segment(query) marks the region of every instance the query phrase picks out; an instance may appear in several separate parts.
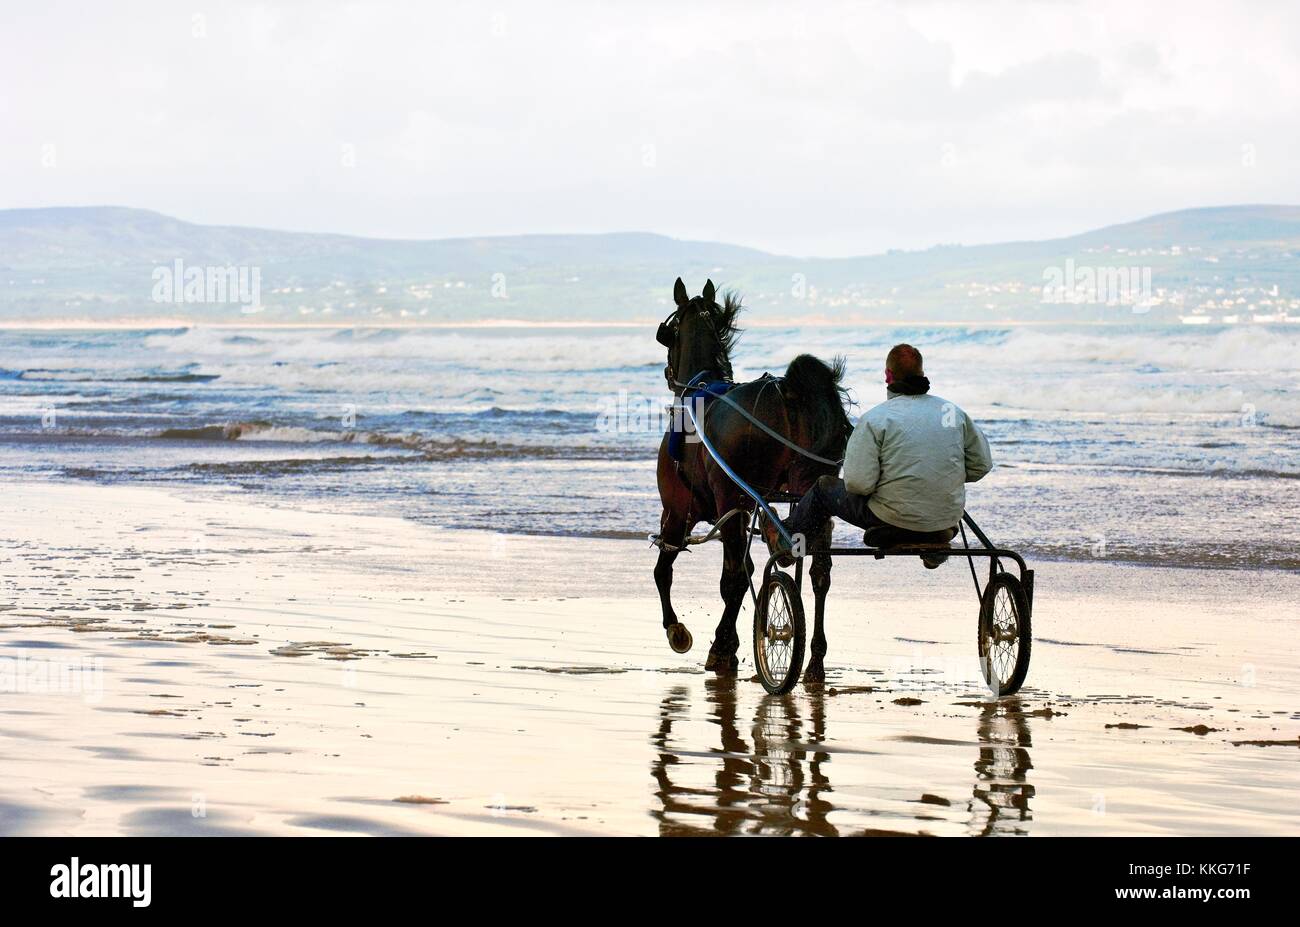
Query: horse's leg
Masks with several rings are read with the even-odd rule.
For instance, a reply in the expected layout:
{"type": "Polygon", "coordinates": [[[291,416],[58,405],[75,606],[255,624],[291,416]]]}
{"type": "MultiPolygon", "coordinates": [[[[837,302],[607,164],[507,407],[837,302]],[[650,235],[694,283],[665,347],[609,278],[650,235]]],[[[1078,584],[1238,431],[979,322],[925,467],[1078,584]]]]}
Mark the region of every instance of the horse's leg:
{"type": "Polygon", "coordinates": [[[680,552],[681,547],[689,530],[681,519],[665,511],[660,539],[671,547],[661,547],[654,571],[655,582],[660,598],[663,617],[663,625],[670,645],[676,653],[685,653],[690,650],[693,640],[689,630],[679,621],[671,602],[671,589],[673,578],[673,564],[680,552]]]}
{"type": "MultiPolygon", "coordinates": [[[[825,605],[831,582],[831,572],[832,560],[830,556],[813,554],[810,574],[815,600],[814,630],[810,648],[812,657],[804,673],[803,680],[805,685],[813,686],[822,684],[825,679],[823,659],[827,649],[824,627],[825,605]]],[[[831,542],[832,524],[828,519],[815,542],[816,547],[829,547],[831,542]]]]}
{"type": "Polygon", "coordinates": [[[719,588],[724,602],[724,611],[717,628],[705,667],[721,674],[734,674],[738,668],[737,652],[740,644],[735,625],[748,586],[754,563],[748,555],[748,536],[745,519],[733,516],[720,530],[724,551],[723,570],[719,588]]]}

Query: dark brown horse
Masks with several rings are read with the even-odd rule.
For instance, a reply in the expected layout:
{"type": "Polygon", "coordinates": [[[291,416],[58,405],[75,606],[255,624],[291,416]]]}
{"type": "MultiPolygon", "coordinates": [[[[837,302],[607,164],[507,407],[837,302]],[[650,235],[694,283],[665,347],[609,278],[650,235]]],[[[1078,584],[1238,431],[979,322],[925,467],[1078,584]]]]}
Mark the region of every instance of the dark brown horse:
{"type": "MultiPolygon", "coordinates": [[[[707,406],[700,426],[718,452],[739,477],[761,493],[781,491],[803,494],[821,475],[834,475],[837,466],[811,460],[757,427],[737,406],[794,445],[827,460],[840,460],[852,428],[844,409],[843,361],[837,357],[831,366],[806,353],[792,360],[783,377],[768,376],[736,386],[707,406]]],[[[685,440],[680,463],[671,458],[666,434],[658,455],[658,487],[663,507],[659,538],[660,552],[654,573],[669,643],[680,654],[690,649],[692,637],[672,608],[670,593],[674,563],[693,527],[700,522],[715,523],[734,508],[752,513],[754,503],[717,464],[698,440],[685,440]]],[[[659,340],[668,346],[666,377],[679,402],[685,385],[695,380],[732,380],[730,353],[738,334],[737,319],[742,307],[738,296],[728,292],[719,306],[712,281],[707,282],[701,296],[689,299],[680,277],[674,287],[675,312],[660,327],[659,340]]],[[[748,554],[748,521],[736,515],[720,525],[725,560],[719,589],[725,606],[705,666],[720,674],[733,674],[738,669],[736,620],[755,566],[748,554]]],[[[805,684],[824,680],[824,605],[830,582],[831,558],[813,555],[810,575],[815,595],[815,626],[805,684]]],[[[809,550],[829,544],[829,523],[822,538],[807,538],[809,550]]]]}

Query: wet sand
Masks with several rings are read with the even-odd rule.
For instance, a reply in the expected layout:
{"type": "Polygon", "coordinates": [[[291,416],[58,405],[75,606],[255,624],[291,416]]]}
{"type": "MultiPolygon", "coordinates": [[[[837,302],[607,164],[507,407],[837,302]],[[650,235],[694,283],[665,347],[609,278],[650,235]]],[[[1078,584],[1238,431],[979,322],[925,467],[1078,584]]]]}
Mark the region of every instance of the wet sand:
{"type": "MultiPolygon", "coordinates": [[[[918,563],[842,561],[835,566],[828,622],[828,684],[770,699],[755,681],[746,642],[739,680],[718,679],[701,668],[719,609],[717,546],[679,559],[676,601],[697,642],[691,654],[673,655],[663,639],[652,582],[653,550],[636,541],[540,539],[432,529],[396,519],[275,507],[244,494],[35,482],[7,487],[0,523],[0,739],[0,834],[99,834],[1294,834],[1300,831],[1300,576],[1288,572],[1174,569],[1104,562],[1038,562],[1033,663],[1022,695],[994,703],[976,681],[974,592],[962,561],[928,573],[918,563]]],[[[741,639],[748,641],[749,607],[741,615],[741,639]]]]}

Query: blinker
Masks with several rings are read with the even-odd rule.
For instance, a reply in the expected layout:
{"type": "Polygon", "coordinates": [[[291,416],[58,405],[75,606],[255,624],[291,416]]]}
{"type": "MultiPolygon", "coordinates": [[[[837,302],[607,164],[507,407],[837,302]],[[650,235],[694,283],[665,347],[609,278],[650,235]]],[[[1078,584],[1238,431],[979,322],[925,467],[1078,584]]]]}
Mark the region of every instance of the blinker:
{"type": "Polygon", "coordinates": [[[673,346],[676,332],[676,327],[668,321],[664,321],[659,325],[656,336],[656,340],[665,347],[670,348],[673,346]]]}

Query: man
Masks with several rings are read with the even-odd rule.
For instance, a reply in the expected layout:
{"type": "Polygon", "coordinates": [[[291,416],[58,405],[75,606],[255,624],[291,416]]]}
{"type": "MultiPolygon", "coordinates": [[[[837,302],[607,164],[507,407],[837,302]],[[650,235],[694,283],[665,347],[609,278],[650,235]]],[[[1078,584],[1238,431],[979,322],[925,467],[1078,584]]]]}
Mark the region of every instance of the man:
{"type": "MultiPolygon", "coordinates": [[[[888,353],[885,370],[888,399],[862,415],[847,445],[842,478],[823,476],[801,500],[784,524],[792,536],[816,537],[830,517],[837,517],[865,529],[892,529],[893,543],[945,543],[955,535],[965,506],[965,483],[979,480],[993,467],[987,439],[966,413],[952,403],[930,394],[919,350],[907,344],[897,344],[888,353]]],[[[946,559],[941,555],[924,558],[926,566],[933,569],[946,559]]]]}

